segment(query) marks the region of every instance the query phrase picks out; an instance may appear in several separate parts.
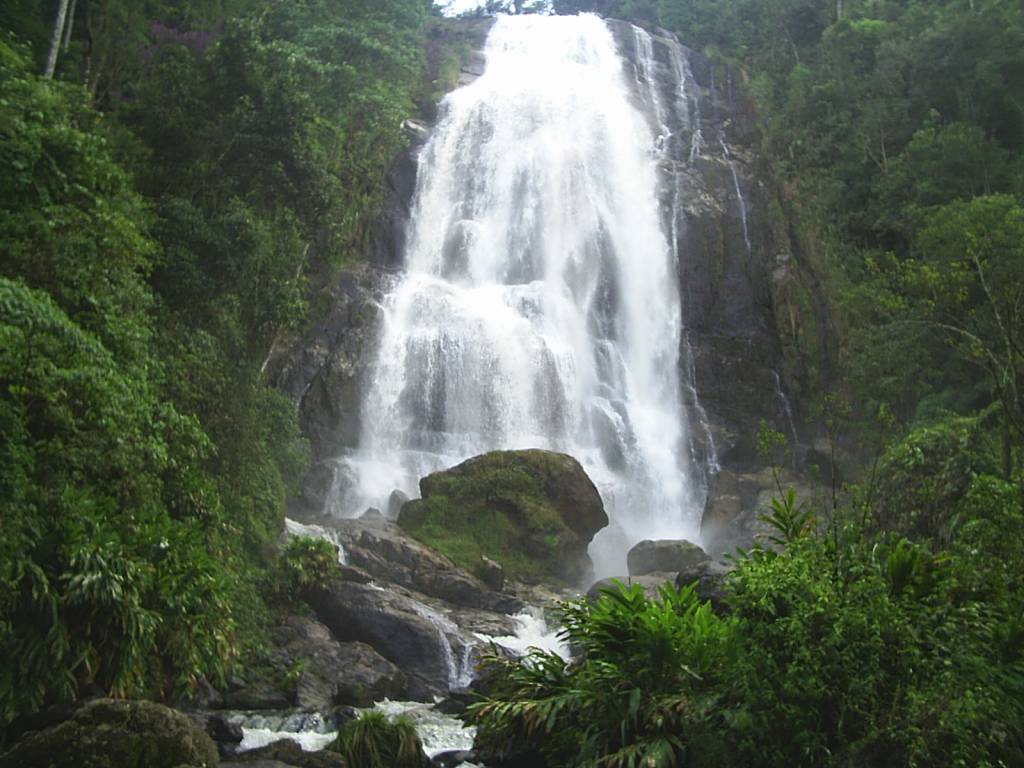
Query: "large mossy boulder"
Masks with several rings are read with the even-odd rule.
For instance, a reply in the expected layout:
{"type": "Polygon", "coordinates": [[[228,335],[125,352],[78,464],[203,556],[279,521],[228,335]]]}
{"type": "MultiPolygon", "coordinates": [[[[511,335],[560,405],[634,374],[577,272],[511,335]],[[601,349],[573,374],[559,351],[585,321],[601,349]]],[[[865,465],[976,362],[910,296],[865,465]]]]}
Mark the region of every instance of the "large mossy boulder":
{"type": "Polygon", "coordinates": [[[598,491],[579,463],[568,455],[541,450],[495,451],[469,460],[453,468],[427,476],[420,481],[421,498],[404,504],[399,517],[400,525],[425,544],[440,551],[465,568],[478,573],[486,566],[485,557],[500,564],[507,576],[527,581],[553,579],[573,584],[584,582],[593,570],[586,549],[595,534],[609,523],[598,491]]]}
{"type": "Polygon", "coordinates": [[[627,554],[627,566],[630,577],[659,572],[678,572],[695,568],[711,559],[700,546],[686,540],[644,540],[635,545],[627,554]]]}
{"type": "Polygon", "coordinates": [[[76,711],[70,719],[48,728],[26,735],[0,758],[0,768],[173,768],[184,765],[194,768],[212,768],[218,764],[218,753],[214,743],[204,730],[185,714],[153,702],[100,699],[89,702],[76,711]]]}

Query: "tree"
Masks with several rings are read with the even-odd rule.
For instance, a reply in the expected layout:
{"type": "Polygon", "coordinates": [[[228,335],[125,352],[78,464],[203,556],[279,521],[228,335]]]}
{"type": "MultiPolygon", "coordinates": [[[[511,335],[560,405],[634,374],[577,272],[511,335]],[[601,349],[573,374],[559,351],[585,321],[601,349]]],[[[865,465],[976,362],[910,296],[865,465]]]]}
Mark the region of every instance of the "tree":
{"type": "Polygon", "coordinates": [[[44,70],[44,76],[47,78],[52,78],[55,71],[58,55],[60,51],[62,40],[64,36],[65,23],[69,4],[69,0],[59,0],[59,3],[55,20],[49,49],[44,70]]]}

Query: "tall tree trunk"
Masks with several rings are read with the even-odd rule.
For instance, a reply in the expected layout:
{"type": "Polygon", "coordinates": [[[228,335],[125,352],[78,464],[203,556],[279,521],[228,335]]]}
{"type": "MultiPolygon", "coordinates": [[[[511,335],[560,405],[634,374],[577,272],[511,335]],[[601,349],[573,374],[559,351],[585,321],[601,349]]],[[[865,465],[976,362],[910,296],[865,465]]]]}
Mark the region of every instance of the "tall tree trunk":
{"type": "Polygon", "coordinates": [[[62,47],[62,53],[66,54],[69,46],[72,33],[75,15],[77,0],[71,0],[65,27],[65,32],[62,47]]]}
{"type": "Polygon", "coordinates": [[[52,78],[54,74],[65,25],[65,20],[67,15],[69,0],[60,0],[52,36],[43,77],[52,78]]]}

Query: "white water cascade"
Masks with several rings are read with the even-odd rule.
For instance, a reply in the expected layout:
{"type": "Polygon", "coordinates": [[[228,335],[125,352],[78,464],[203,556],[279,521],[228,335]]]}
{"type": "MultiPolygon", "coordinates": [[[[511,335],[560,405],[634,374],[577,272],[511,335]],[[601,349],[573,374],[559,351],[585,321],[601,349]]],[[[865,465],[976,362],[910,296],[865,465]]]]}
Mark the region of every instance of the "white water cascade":
{"type": "Polygon", "coordinates": [[[601,492],[612,523],[590,547],[597,575],[622,574],[627,549],[642,538],[698,538],[703,492],[694,478],[680,377],[681,311],[674,249],[660,217],[657,165],[669,136],[668,114],[652,84],[650,37],[638,29],[639,74],[649,88],[635,99],[611,33],[599,17],[500,16],[488,37],[484,75],[445,97],[439,122],[421,153],[404,273],[383,303],[383,329],[362,410],[360,449],[346,459],[352,483],[333,504],[342,515],[356,515],[371,505],[384,510],[394,488],[416,497],[418,478],[488,450],[538,447],[567,452],[581,462],[601,492]]]}

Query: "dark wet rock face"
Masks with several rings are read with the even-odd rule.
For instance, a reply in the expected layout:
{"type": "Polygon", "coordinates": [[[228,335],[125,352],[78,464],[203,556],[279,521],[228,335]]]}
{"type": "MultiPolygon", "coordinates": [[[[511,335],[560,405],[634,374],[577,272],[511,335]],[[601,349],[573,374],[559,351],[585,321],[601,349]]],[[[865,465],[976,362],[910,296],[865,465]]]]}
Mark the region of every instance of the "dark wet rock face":
{"type": "Polygon", "coordinates": [[[338,581],[311,596],[311,600],[317,612],[338,640],[365,642],[402,670],[406,676],[408,696],[417,700],[428,700],[433,696],[447,694],[455,660],[450,639],[444,628],[424,610],[423,604],[398,592],[370,585],[338,581]]]}
{"type": "Polygon", "coordinates": [[[732,566],[717,561],[707,561],[680,572],[676,577],[676,587],[681,588],[692,585],[699,599],[709,601],[715,611],[721,613],[726,609],[725,599],[726,595],[725,586],[726,578],[732,569],[732,566]]]}
{"type": "Polygon", "coordinates": [[[789,470],[772,470],[767,468],[749,472],[723,470],[717,479],[717,492],[710,500],[702,522],[701,536],[709,553],[715,556],[735,553],[737,548],[748,549],[755,545],[771,546],[770,537],[775,531],[763,518],[771,513],[772,497],[781,497],[784,490],[794,489],[797,504],[808,504],[820,514],[831,508],[831,488],[812,482],[789,470]]]}
{"type": "Polygon", "coordinates": [[[97,699],[84,704],[68,720],[25,736],[0,757],[0,768],[175,768],[179,766],[214,767],[219,761],[217,749],[208,734],[187,715],[162,705],[147,701],[119,701],[108,699],[97,699]]]}

